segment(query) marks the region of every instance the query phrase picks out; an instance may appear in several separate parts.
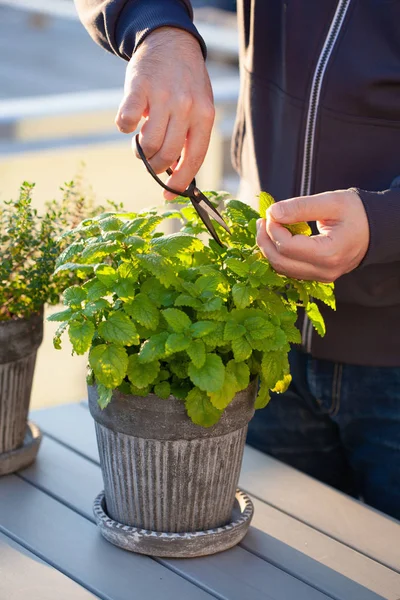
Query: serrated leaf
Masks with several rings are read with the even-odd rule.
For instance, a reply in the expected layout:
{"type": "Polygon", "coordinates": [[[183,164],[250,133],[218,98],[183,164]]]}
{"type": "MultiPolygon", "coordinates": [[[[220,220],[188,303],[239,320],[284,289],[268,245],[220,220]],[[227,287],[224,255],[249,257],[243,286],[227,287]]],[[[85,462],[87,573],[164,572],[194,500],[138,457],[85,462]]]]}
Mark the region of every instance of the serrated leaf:
{"type": "Polygon", "coordinates": [[[273,392],[280,393],[284,393],[289,387],[292,380],[292,376],[289,374],[285,374],[283,378],[277,382],[275,386],[272,390],[273,392]]]}
{"type": "Polygon", "coordinates": [[[139,344],[139,337],[135,325],[128,316],[120,312],[113,312],[107,319],[99,324],[98,329],[99,335],[106,341],[111,342],[125,346],[129,346],[135,344],[139,344]]]}
{"type": "Polygon", "coordinates": [[[233,320],[231,320],[226,322],[224,333],[224,340],[229,341],[235,340],[243,336],[246,332],[246,328],[242,325],[233,320]]]}
{"type": "Polygon", "coordinates": [[[68,333],[70,341],[76,354],[81,355],[85,354],[89,350],[95,330],[94,324],[89,321],[80,322],[82,321],[71,321],[69,325],[68,333]]]}
{"type": "Polygon", "coordinates": [[[318,334],[322,337],[325,335],[326,331],[325,323],[323,318],[317,305],[317,304],[311,302],[307,305],[306,310],[307,315],[314,327],[318,334]]]}
{"type": "Polygon", "coordinates": [[[102,384],[111,389],[118,387],[122,382],[126,374],[128,363],[128,357],[125,349],[113,344],[102,344],[92,348],[89,355],[89,363],[94,373],[97,382],[102,384]]]}
{"type": "Polygon", "coordinates": [[[130,380],[133,385],[140,389],[149,385],[156,380],[160,369],[160,365],[159,361],[155,361],[147,363],[143,363],[137,354],[129,356],[129,360],[127,372],[130,380]]]}
{"type": "Polygon", "coordinates": [[[99,220],[99,226],[101,227],[102,231],[108,232],[113,231],[119,231],[121,228],[123,224],[121,220],[120,220],[114,216],[109,216],[99,220]]]}
{"type": "Polygon", "coordinates": [[[235,258],[227,258],[225,262],[226,266],[233,272],[241,277],[246,277],[248,274],[250,270],[250,266],[245,262],[235,258]]]}
{"type": "Polygon", "coordinates": [[[267,320],[260,317],[252,317],[244,320],[244,326],[254,339],[262,339],[273,336],[275,332],[275,328],[273,324],[267,320]]]}
{"type": "Polygon", "coordinates": [[[191,321],[189,317],[182,311],[178,309],[174,308],[168,308],[164,310],[163,309],[162,313],[169,326],[173,332],[177,333],[181,333],[188,329],[191,325],[191,321]]]}
{"type": "Polygon", "coordinates": [[[234,356],[235,360],[239,362],[247,360],[251,356],[252,352],[252,348],[248,341],[244,338],[239,338],[232,341],[232,349],[234,356]]]}
{"type": "Polygon", "coordinates": [[[250,380],[250,370],[248,366],[245,362],[237,362],[231,359],[226,366],[226,370],[234,375],[237,383],[236,392],[238,392],[248,387],[250,380]]]}
{"type": "Polygon", "coordinates": [[[255,298],[255,294],[253,290],[245,284],[241,283],[236,283],[232,288],[232,294],[235,305],[238,309],[243,309],[250,305],[255,298]]]}
{"type": "Polygon", "coordinates": [[[221,288],[222,291],[225,288],[227,284],[226,280],[219,272],[215,271],[215,272],[200,276],[196,281],[194,285],[196,290],[198,294],[202,294],[204,292],[211,292],[215,293],[221,288]]]}
{"type": "Polygon", "coordinates": [[[91,263],[98,262],[105,257],[118,253],[118,251],[123,252],[123,248],[121,246],[118,242],[110,242],[99,242],[91,244],[85,248],[81,255],[81,261],[85,263],[91,263]]]}
{"type": "Polygon", "coordinates": [[[177,275],[175,271],[169,263],[166,258],[156,254],[149,254],[145,255],[137,256],[142,267],[148,271],[153,275],[166,287],[176,284],[177,279],[177,275]]]}
{"type": "Polygon", "coordinates": [[[226,342],[223,338],[224,330],[224,326],[225,328],[224,322],[215,322],[215,326],[213,330],[202,338],[203,341],[206,345],[208,350],[213,349],[217,346],[220,346],[226,344],[226,342]]]}
{"type": "Polygon", "coordinates": [[[125,244],[128,246],[128,250],[130,250],[133,254],[137,252],[139,250],[141,250],[146,247],[147,243],[145,239],[144,241],[141,237],[134,235],[128,235],[125,240],[125,244]]]}
{"type": "Polygon", "coordinates": [[[110,307],[110,304],[106,300],[101,298],[101,299],[97,300],[93,302],[88,302],[82,312],[85,316],[90,317],[92,317],[96,315],[103,310],[110,307]]]}
{"type": "Polygon", "coordinates": [[[57,259],[56,264],[56,268],[66,262],[69,262],[71,258],[75,258],[80,255],[81,251],[85,248],[83,242],[73,242],[61,253],[57,259]]]}
{"type": "Polygon", "coordinates": [[[300,344],[302,340],[300,331],[298,329],[294,324],[282,322],[281,327],[283,330],[289,343],[300,344]]]}
{"type": "Polygon", "coordinates": [[[202,367],[196,367],[193,363],[189,364],[188,371],[189,376],[193,383],[202,390],[208,392],[217,392],[223,387],[225,372],[225,368],[220,357],[215,354],[208,353],[210,354],[206,354],[206,359],[202,367]]]}
{"type": "Polygon", "coordinates": [[[98,300],[107,294],[108,291],[107,286],[96,278],[95,278],[85,283],[83,287],[85,288],[87,293],[87,297],[89,301],[94,301],[98,300]]]}
{"type": "Polygon", "coordinates": [[[80,308],[82,303],[86,298],[87,294],[86,290],[78,286],[71,286],[64,291],[63,296],[64,303],[72,308],[80,308]]]}
{"type": "Polygon", "coordinates": [[[103,384],[99,383],[97,386],[98,400],[98,404],[102,410],[106,408],[110,402],[112,398],[112,396],[113,390],[104,386],[103,384]]]}
{"type": "Polygon", "coordinates": [[[153,335],[147,340],[142,344],[138,357],[139,355],[140,362],[145,363],[152,362],[164,358],[165,354],[165,347],[166,341],[169,336],[168,332],[161,332],[161,333],[153,335]]]}
{"type": "Polygon", "coordinates": [[[127,302],[134,299],[135,293],[135,285],[132,281],[127,279],[119,282],[113,287],[113,291],[119,298],[125,302],[127,302]]]}
{"type": "Polygon", "coordinates": [[[148,237],[154,230],[163,220],[163,216],[153,215],[155,216],[146,217],[143,223],[138,227],[137,231],[138,235],[144,237],[148,237]]]}
{"type": "Polygon", "coordinates": [[[124,262],[119,265],[117,271],[119,279],[131,281],[129,282],[134,283],[137,281],[140,272],[138,266],[132,262],[124,262]]]}
{"type": "Polygon", "coordinates": [[[78,263],[68,262],[63,264],[62,264],[55,270],[54,275],[56,275],[61,272],[69,271],[76,272],[80,272],[86,275],[92,272],[94,267],[91,265],[82,264],[78,263]]]}
{"type": "Polygon", "coordinates": [[[275,202],[274,198],[269,194],[266,192],[261,192],[259,196],[259,210],[261,218],[265,219],[266,217],[266,213],[269,207],[273,205],[275,202]]]}
{"type": "Polygon", "coordinates": [[[268,404],[270,400],[270,392],[268,386],[265,382],[262,381],[259,389],[257,397],[255,403],[255,409],[260,409],[265,408],[268,404]]]}
{"type": "Polygon", "coordinates": [[[175,306],[186,306],[191,307],[197,309],[202,308],[203,304],[202,303],[199,299],[193,297],[188,294],[180,294],[176,299],[174,303],[175,306]]]}
{"type": "Polygon", "coordinates": [[[264,352],[261,364],[261,367],[263,379],[269,389],[274,388],[277,382],[283,377],[284,373],[284,366],[285,366],[283,358],[282,353],[274,351],[269,352],[264,352]]]}
{"type": "Polygon", "coordinates": [[[170,383],[166,381],[164,381],[159,383],[154,386],[154,393],[159,397],[162,399],[168,399],[171,393],[171,390],[170,383]]]}
{"type": "Polygon", "coordinates": [[[235,223],[241,224],[246,226],[252,219],[259,219],[259,214],[253,209],[248,205],[240,201],[235,199],[236,200],[229,200],[226,204],[226,212],[230,219],[235,223]]]}
{"type": "Polygon", "coordinates": [[[224,410],[230,403],[236,395],[237,383],[235,376],[231,371],[225,370],[225,376],[223,386],[219,392],[209,394],[210,401],[216,408],[220,410],[224,410]]]}
{"type": "Polygon", "coordinates": [[[63,322],[57,329],[53,337],[53,345],[56,350],[60,350],[61,348],[61,337],[64,332],[68,326],[68,322],[63,322]]]}
{"type": "Polygon", "coordinates": [[[203,341],[199,339],[193,341],[189,346],[186,351],[189,356],[195,367],[200,368],[204,365],[206,358],[206,351],[205,346],[203,341]]]}
{"type": "Polygon", "coordinates": [[[221,298],[219,297],[214,297],[205,303],[200,309],[204,312],[208,312],[215,313],[219,311],[223,308],[223,302],[221,298]]]}
{"type": "Polygon", "coordinates": [[[296,223],[288,225],[284,225],[285,228],[289,230],[292,234],[293,235],[303,235],[310,236],[312,235],[312,231],[310,226],[305,222],[298,222],[300,223],[296,223]]]}
{"type": "Polygon", "coordinates": [[[158,326],[160,313],[156,306],[145,293],[139,293],[132,301],[124,305],[124,310],[136,321],[145,327],[151,330],[155,330],[158,326]]]}
{"type": "Polygon", "coordinates": [[[75,314],[73,310],[69,307],[68,309],[61,311],[52,314],[47,317],[47,321],[54,322],[63,322],[67,321],[75,314]]]}
{"type": "Polygon", "coordinates": [[[181,252],[184,251],[191,253],[197,251],[201,251],[204,247],[203,243],[197,238],[186,233],[179,232],[154,239],[151,242],[152,247],[159,253],[168,257],[175,256],[181,252]]]}
{"type": "Polygon", "coordinates": [[[99,281],[101,281],[108,289],[116,282],[118,277],[117,273],[114,268],[109,265],[103,264],[99,264],[95,269],[95,274],[99,281]]]}
{"type": "Polygon", "coordinates": [[[190,331],[194,338],[201,338],[207,335],[215,330],[216,326],[215,322],[211,321],[200,321],[193,323],[190,327],[190,331]]]}
{"type": "Polygon", "coordinates": [[[188,394],[186,398],[185,404],[188,415],[195,424],[204,427],[209,427],[216,424],[219,420],[223,412],[214,407],[207,395],[207,394],[197,388],[193,388],[188,394]]]}
{"type": "Polygon", "coordinates": [[[165,349],[167,354],[171,354],[183,351],[187,349],[191,343],[191,338],[183,333],[173,333],[169,335],[165,345],[165,349]]]}

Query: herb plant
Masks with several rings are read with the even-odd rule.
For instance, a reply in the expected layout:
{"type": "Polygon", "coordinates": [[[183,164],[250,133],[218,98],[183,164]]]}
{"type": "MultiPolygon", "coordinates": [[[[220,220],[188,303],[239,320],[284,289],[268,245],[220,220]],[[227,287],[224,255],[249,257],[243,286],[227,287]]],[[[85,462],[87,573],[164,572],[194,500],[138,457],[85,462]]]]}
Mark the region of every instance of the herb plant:
{"type": "Polygon", "coordinates": [[[40,312],[45,303],[56,304],[60,299],[61,291],[76,279],[76,275],[65,272],[53,278],[56,260],[60,253],[59,237],[66,230],[78,224],[84,217],[102,212],[104,208],[94,209],[87,197],[81,194],[79,187],[73,183],[64,184],[62,201],[48,203],[44,214],[40,215],[32,205],[33,184],[25,182],[21,186],[18,200],[0,203],[0,321],[21,318],[28,318],[32,315],[40,312]]]}
{"type": "MultiPolygon", "coordinates": [[[[255,244],[256,222],[274,200],[265,192],[260,195],[260,214],[237,200],[228,200],[220,194],[209,192],[208,197],[217,204],[226,201],[222,213],[232,232],[232,237],[216,224],[217,232],[226,246],[222,248],[212,239],[198,239],[206,231],[194,209],[186,204],[179,210],[160,212],[154,209],[139,213],[109,212],[84,221],[68,234],[73,240],[59,257],[57,273],[75,273],[81,280],[81,284],[68,287],[64,293],[65,310],[49,318],[62,323],[54,339],[55,348],[60,348],[60,336],[67,329],[74,353],[83,354],[89,350],[89,384],[97,384],[100,407],[106,407],[115,389],[123,393],[146,396],[151,393],[166,399],[171,394],[185,402],[187,413],[194,423],[207,427],[216,423],[237,392],[246,388],[252,379],[259,377],[260,385],[255,408],[265,407],[272,391],[284,392],[290,382],[288,355],[290,344],[300,342],[300,334],[295,325],[298,307],[303,306],[319,334],[325,334],[325,326],[317,305],[310,297],[317,298],[334,308],[333,284],[294,280],[276,273],[255,244]],[[167,235],[157,230],[162,220],[179,219],[181,227],[179,232],[167,235]]],[[[307,224],[295,224],[291,232],[310,234],[307,224]]],[[[187,199],[178,199],[183,205],[187,199]]]]}

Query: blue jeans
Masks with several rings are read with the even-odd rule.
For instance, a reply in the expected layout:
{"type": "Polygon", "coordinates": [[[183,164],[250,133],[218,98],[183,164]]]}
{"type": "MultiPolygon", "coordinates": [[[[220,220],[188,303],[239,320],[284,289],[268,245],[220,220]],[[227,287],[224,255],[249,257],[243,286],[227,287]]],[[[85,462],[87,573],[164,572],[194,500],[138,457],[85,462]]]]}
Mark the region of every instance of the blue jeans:
{"type": "Polygon", "coordinates": [[[289,353],[293,383],[284,395],[273,394],[271,401],[265,409],[257,411],[249,426],[247,442],[252,446],[344,492],[363,500],[368,504],[400,520],[400,367],[363,367],[315,359],[297,350],[293,350],[289,353]]]}

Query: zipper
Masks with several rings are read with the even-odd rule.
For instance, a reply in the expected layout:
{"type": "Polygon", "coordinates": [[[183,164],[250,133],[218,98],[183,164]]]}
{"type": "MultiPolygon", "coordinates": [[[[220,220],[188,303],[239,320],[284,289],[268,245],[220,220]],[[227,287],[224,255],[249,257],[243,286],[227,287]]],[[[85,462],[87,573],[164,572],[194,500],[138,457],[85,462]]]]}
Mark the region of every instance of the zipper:
{"type": "MultiPolygon", "coordinates": [[[[315,136],[316,124],[318,116],[320,96],[326,70],[329,61],[343,25],[351,0],[339,0],[326,38],[320,54],[314,74],[309,98],[304,145],[302,172],[300,191],[300,196],[309,195],[311,192],[311,181],[314,152],[315,136]]],[[[312,324],[306,313],[304,317],[302,341],[307,353],[311,353],[312,333],[312,324]]]]}

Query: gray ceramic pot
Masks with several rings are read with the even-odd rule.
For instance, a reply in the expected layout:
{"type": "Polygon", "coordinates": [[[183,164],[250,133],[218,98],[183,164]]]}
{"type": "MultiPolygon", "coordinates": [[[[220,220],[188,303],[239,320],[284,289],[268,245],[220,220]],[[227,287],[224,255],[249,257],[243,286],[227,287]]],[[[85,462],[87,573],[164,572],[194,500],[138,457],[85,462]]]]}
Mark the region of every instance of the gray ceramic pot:
{"type": "Polygon", "coordinates": [[[0,321],[0,455],[11,452],[22,446],[27,432],[27,419],[37,350],[42,342],[43,334],[43,313],[33,316],[27,320],[22,319],[6,321],[0,321]]]}
{"type": "Polygon", "coordinates": [[[239,393],[226,410],[219,423],[210,428],[203,428],[192,423],[186,413],[183,402],[173,397],[163,400],[152,394],[146,397],[126,396],[116,392],[106,410],[101,410],[97,403],[97,392],[95,387],[89,387],[89,407],[95,423],[105,490],[105,498],[108,515],[119,523],[151,531],[175,533],[201,531],[223,526],[231,520],[242,459],[248,423],[254,413],[254,402],[258,384],[254,381],[246,390],[239,393]]]}

